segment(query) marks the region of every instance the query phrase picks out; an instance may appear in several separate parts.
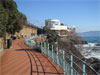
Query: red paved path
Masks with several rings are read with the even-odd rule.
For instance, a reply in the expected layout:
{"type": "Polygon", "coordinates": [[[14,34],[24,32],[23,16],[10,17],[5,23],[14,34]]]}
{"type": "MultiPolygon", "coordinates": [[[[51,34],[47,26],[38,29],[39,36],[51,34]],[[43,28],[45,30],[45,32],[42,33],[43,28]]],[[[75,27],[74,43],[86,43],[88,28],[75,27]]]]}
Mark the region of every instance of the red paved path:
{"type": "Polygon", "coordinates": [[[0,75],[63,75],[63,73],[62,69],[57,67],[56,63],[53,63],[51,59],[49,59],[45,56],[42,54],[38,52],[37,52],[24,44],[24,39],[19,39],[21,40],[14,40],[13,43],[13,48],[11,49],[5,50],[5,51],[1,58],[0,59],[0,75]]]}

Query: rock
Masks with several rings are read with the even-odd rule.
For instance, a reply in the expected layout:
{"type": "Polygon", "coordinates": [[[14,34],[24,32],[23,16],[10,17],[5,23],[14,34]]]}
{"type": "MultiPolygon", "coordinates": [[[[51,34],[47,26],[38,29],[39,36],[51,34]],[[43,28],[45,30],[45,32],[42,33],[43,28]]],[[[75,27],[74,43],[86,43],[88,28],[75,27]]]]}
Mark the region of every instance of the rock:
{"type": "Polygon", "coordinates": [[[100,60],[96,58],[92,58],[94,57],[87,59],[86,62],[99,73],[100,73],[100,60]]]}

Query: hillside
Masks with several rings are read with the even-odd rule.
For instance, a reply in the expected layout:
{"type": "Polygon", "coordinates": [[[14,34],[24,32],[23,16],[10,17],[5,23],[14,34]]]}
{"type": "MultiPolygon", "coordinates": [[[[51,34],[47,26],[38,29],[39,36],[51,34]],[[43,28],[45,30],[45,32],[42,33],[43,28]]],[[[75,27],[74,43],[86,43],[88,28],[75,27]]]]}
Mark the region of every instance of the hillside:
{"type": "Polygon", "coordinates": [[[87,31],[89,32],[78,33],[78,35],[82,36],[83,37],[100,37],[100,31],[87,31]]]}

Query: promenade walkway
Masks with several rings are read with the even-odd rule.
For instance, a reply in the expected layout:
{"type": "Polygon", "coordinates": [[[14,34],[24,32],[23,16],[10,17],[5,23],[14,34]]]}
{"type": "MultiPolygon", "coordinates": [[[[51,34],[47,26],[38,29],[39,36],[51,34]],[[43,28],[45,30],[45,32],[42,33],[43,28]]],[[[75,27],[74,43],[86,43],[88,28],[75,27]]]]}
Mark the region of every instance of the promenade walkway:
{"type": "Polygon", "coordinates": [[[61,68],[56,66],[58,65],[57,64],[53,62],[52,61],[51,59],[46,56],[45,57],[42,53],[38,52],[34,49],[32,49],[24,44],[24,39],[21,39],[17,40],[13,40],[13,44],[12,49],[8,49],[4,51],[4,53],[0,58],[0,75],[63,75],[63,72],[61,68]]]}

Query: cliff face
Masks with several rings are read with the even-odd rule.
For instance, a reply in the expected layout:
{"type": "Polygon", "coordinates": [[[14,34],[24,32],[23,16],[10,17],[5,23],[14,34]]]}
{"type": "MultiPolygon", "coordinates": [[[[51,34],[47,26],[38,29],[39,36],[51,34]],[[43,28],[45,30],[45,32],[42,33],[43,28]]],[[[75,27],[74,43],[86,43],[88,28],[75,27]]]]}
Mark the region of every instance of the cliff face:
{"type": "MultiPolygon", "coordinates": [[[[60,45],[63,49],[64,47],[66,51],[67,50],[77,56],[81,59],[85,61],[86,61],[86,63],[94,69],[99,73],[100,73],[100,60],[99,60],[95,58],[85,59],[81,54],[74,46],[76,43],[74,43],[78,41],[76,40],[74,40],[74,42],[71,40],[65,39],[67,40],[60,41],[59,43],[59,47],[60,45]]],[[[73,57],[74,62],[81,66],[82,68],[82,64],[78,61],[80,60],[78,60],[74,58],[73,57]]],[[[94,72],[90,71],[87,67],[86,70],[88,74],[92,74],[94,72]]],[[[76,66],[73,67],[77,69],[79,73],[81,73],[77,68],[76,66]]],[[[82,39],[81,42],[82,44],[82,39]]],[[[67,56],[68,58],[68,55],[67,56]]],[[[67,59],[67,61],[68,61],[68,60],[67,59]]]]}
{"type": "MultiPolygon", "coordinates": [[[[74,47],[74,43],[70,40],[67,39],[59,42],[59,46],[65,49],[65,51],[68,51],[75,55],[81,59],[83,59],[83,57],[79,51],[74,47]]],[[[73,59],[74,63],[77,63],[82,69],[82,62],[75,57],[73,55],[73,59]]],[[[65,57],[66,55],[65,59],[70,65],[70,59],[71,57],[70,56],[72,55],[67,52],[65,52],[65,57]]],[[[79,67],[74,64],[73,65],[74,69],[77,70],[78,73],[81,74],[82,74],[82,72],[79,68],[79,67]]]]}
{"type": "Polygon", "coordinates": [[[100,59],[94,58],[88,58],[90,59],[86,59],[86,62],[92,67],[99,73],[100,73],[100,59]]]}
{"type": "Polygon", "coordinates": [[[58,43],[60,47],[65,48],[65,50],[67,50],[80,58],[84,58],[83,57],[79,51],[74,47],[74,43],[70,40],[66,39],[67,40],[63,40],[58,43]]]}

